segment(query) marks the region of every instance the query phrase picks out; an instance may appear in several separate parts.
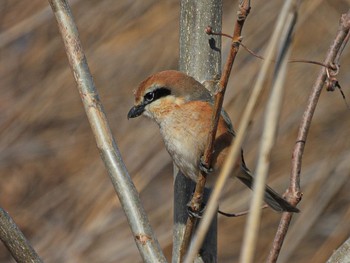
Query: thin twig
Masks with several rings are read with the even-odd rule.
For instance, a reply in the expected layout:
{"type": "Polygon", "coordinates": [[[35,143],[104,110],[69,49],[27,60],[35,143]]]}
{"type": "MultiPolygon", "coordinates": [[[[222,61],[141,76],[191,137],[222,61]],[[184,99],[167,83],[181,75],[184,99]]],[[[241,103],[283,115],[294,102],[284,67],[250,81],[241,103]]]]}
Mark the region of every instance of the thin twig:
{"type": "MultiPolygon", "coordinates": [[[[288,60],[288,63],[305,63],[318,65],[323,67],[332,69],[333,68],[329,65],[325,65],[324,63],[316,61],[309,60],[303,59],[292,59],[288,60]]],[[[255,57],[260,59],[262,60],[266,59],[264,57],[259,55],[250,49],[242,43],[239,44],[249,53],[255,57]]],[[[273,62],[277,62],[274,59],[270,61],[273,62]]]]}
{"type": "Polygon", "coordinates": [[[227,155],[226,160],[220,174],[219,178],[217,179],[215,187],[212,193],[206,208],[203,218],[200,223],[192,244],[190,248],[190,254],[186,262],[190,262],[190,260],[194,255],[200,246],[213,216],[216,212],[217,208],[217,204],[221,193],[227,179],[231,173],[232,168],[238,157],[241,150],[242,142],[245,136],[248,125],[250,122],[251,116],[262,90],[263,85],[270,62],[272,58],[274,47],[273,45],[269,45],[266,56],[267,60],[263,61],[263,66],[259,74],[254,88],[248,102],[242,117],[239,129],[236,135],[236,137],[227,155]]]}
{"type": "MultiPolygon", "coordinates": [[[[304,63],[313,64],[325,67],[326,68],[332,69],[333,67],[330,65],[325,65],[325,64],[321,62],[303,59],[292,59],[288,60],[288,63],[304,63]]],[[[258,54],[249,48],[242,42],[238,43],[250,54],[259,59],[263,60],[266,59],[262,56],[258,54]]],[[[206,33],[212,35],[216,35],[228,37],[228,38],[233,39],[233,37],[227,34],[223,33],[214,32],[210,26],[209,25],[206,29],[206,33]]],[[[273,58],[271,61],[272,62],[276,62],[273,58]]]]}
{"type": "MultiPolygon", "coordinates": [[[[241,41],[241,34],[244,23],[250,11],[250,0],[240,1],[238,15],[235,24],[230,53],[228,57],[221,77],[217,85],[217,92],[215,95],[215,99],[211,129],[208,136],[205,152],[201,161],[205,167],[211,167],[212,157],[212,153],[214,148],[214,144],[218,123],[221,113],[222,106],[225,92],[233,64],[239,49],[239,44],[241,41]]],[[[191,209],[198,212],[201,207],[206,180],[206,174],[201,171],[199,177],[193,197],[190,203],[191,209]]],[[[193,229],[197,219],[193,217],[189,217],[186,226],[185,236],[183,248],[183,255],[186,254],[193,229]]],[[[203,238],[200,242],[199,246],[191,250],[186,258],[185,262],[189,262],[193,260],[202,243],[206,233],[206,230],[203,238]]],[[[212,219],[211,216],[209,225],[212,219]]]]}
{"type": "Polygon", "coordinates": [[[13,257],[17,262],[24,263],[26,262],[41,263],[42,261],[23,234],[16,224],[7,212],[0,207],[0,238],[13,257]]]}
{"type": "MultiPolygon", "coordinates": [[[[349,180],[350,174],[350,162],[349,164],[350,153],[347,152],[333,158],[324,158],[318,166],[317,178],[312,185],[312,189],[308,189],[309,195],[307,202],[305,202],[302,213],[298,217],[294,219],[294,229],[291,228],[284,242],[289,248],[282,252],[278,259],[278,263],[286,263],[291,261],[299,245],[302,241],[309,233],[308,231],[317,223],[322,215],[343,186],[349,180]],[[337,181],[333,179],[337,177],[337,181]]],[[[311,260],[308,262],[321,262],[318,260],[311,260]]]]}
{"type": "MultiPolygon", "coordinates": [[[[327,73],[325,68],[322,68],[314,84],[301,122],[292,157],[292,167],[290,181],[290,186],[285,195],[291,204],[296,205],[301,199],[302,194],[300,191],[300,175],[303,153],[312,118],[320,96],[324,84],[327,77],[327,73]]],[[[350,9],[347,14],[343,14],[340,20],[340,23],[338,31],[334,41],[328,51],[324,64],[331,65],[339,52],[349,33],[350,25],[350,9]]],[[[282,217],[271,249],[268,257],[267,262],[271,263],[276,262],[289,226],[292,217],[292,213],[284,213],[282,217]]]]}
{"type": "Polygon", "coordinates": [[[142,205],[137,191],[122,160],[121,154],[113,137],[101,102],[88,66],[87,62],[79,37],[77,28],[67,1],[63,0],[48,0],[55,15],[61,35],[63,40],[70,65],[89,121],[102,159],[105,165],[113,185],[121,203],[125,213],[141,256],[145,262],[167,262],[160,248],[158,241],[153,232],[144,209],[142,205]]]}
{"type": "Polygon", "coordinates": [[[327,68],[332,69],[332,66],[324,64],[323,62],[314,61],[310,60],[302,59],[292,59],[287,62],[289,63],[302,63],[313,64],[321,66],[327,68]]]}
{"type": "Polygon", "coordinates": [[[275,71],[274,82],[269,100],[267,105],[265,121],[261,141],[255,180],[253,190],[253,195],[250,208],[251,212],[248,217],[248,220],[246,224],[242,250],[240,257],[240,262],[248,263],[253,262],[260,223],[261,215],[261,210],[258,208],[262,205],[265,188],[265,184],[270,164],[270,157],[275,140],[276,135],[280,110],[282,102],[284,82],[286,76],[287,60],[289,53],[289,49],[297,15],[297,2],[293,0],[285,1],[285,4],[281,10],[273,36],[274,42],[271,40],[272,52],[280,41],[281,44],[279,54],[275,67],[275,71]]]}

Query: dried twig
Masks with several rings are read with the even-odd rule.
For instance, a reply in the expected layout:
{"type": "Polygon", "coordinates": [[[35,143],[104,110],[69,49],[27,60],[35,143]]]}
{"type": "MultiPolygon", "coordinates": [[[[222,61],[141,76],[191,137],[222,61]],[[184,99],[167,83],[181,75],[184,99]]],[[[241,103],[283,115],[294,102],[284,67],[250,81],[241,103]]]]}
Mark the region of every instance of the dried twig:
{"type": "Polygon", "coordinates": [[[261,216],[261,209],[259,209],[263,201],[265,187],[265,183],[270,163],[269,159],[275,140],[283,92],[284,82],[286,74],[287,61],[291,39],[296,21],[298,4],[297,1],[289,0],[291,1],[286,1],[280,13],[275,30],[270,42],[271,50],[273,50],[277,43],[280,42],[279,54],[275,66],[275,71],[274,82],[269,100],[267,106],[264,127],[261,141],[255,180],[253,190],[253,196],[250,208],[251,212],[248,217],[248,221],[246,225],[242,249],[240,257],[240,262],[248,263],[253,262],[255,251],[261,216]]]}
{"type": "MultiPolygon", "coordinates": [[[[313,64],[325,67],[326,68],[332,68],[332,67],[321,62],[303,59],[291,59],[287,61],[289,62],[287,63],[306,63],[313,64]]],[[[266,59],[262,56],[258,54],[249,48],[242,42],[238,43],[250,54],[259,59],[263,60],[266,59]]],[[[233,39],[233,37],[227,34],[223,33],[214,32],[210,26],[209,25],[206,29],[207,34],[224,36],[228,38],[233,39]]],[[[272,62],[276,62],[273,58],[271,61],[272,62]]]]}
{"type": "MultiPolygon", "coordinates": [[[[208,204],[205,211],[204,216],[200,224],[192,245],[189,251],[194,254],[198,249],[199,245],[202,241],[208,227],[210,223],[211,217],[216,213],[218,199],[227,179],[231,172],[233,165],[238,157],[241,148],[242,142],[245,136],[246,132],[253,110],[261,92],[268,68],[271,58],[272,60],[273,51],[275,48],[276,43],[273,45],[269,45],[267,52],[266,59],[263,63],[263,66],[260,72],[256,83],[252,93],[250,97],[245,110],[242,117],[239,129],[236,135],[236,137],[231,147],[227,156],[226,161],[221,171],[220,177],[218,179],[208,204]]],[[[273,44],[277,39],[278,34],[271,41],[273,44]]],[[[188,257],[189,261],[193,256],[192,254],[188,257]]]]}
{"type": "Polygon", "coordinates": [[[21,262],[25,263],[26,262],[41,263],[42,261],[35,251],[31,246],[21,231],[13,220],[7,212],[0,207],[0,238],[11,254],[16,261],[17,262],[21,262]]]}
{"type": "MultiPolygon", "coordinates": [[[[316,179],[312,184],[312,189],[308,188],[309,199],[305,200],[303,209],[301,214],[295,219],[294,223],[284,241],[288,247],[278,258],[278,263],[287,263],[291,261],[299,245],[308,234],[310,229],[319,221],[322,215],[340,191],[340,190],[349,179],[350,175],[350,162],[349,164],[350,153],[348,152],[333,157],[336,158],[329,158],[320,159],[320,164],[318,164],[318,171],[316,179]],[[337,181],[333,179],[337,177],[337,181]]],[[[318,249],[322,253],[329,253],[330,246],[326,249],[318,249]]],[[[308,262],[325,262],[325,260],[310,260],[308,262]]],[[[344,224],[343,226],[343,232],[344,230],[344,224]]]]}
{"type": "MultiPolygon", "coordinates": [[[[300,174],[303,154],[306,141],[312,118],[320,96],[323,87],[327,77],[327,73],[325,68],[322,68],[314,84],[308,100],[307,106],[302,118],[296,142],[293,153],[292,162],[292,166],[290,184],[286,194],[287,198],[291,204],[296,205],[301,200],[302,194],[300,191],[300,174]]],[[[350,28],[350,9],[347,13],[342,15],[338,31],[334,41],[328,51],[324,64],[331,66],[341,49],[347,41],[350,28]]],[[[283,213],[270,253],[267,260],[268,263],[276,262],[290,223],[292,217],[292,213],[283,213]]]]}
{"type": "Polygon", "coordinates": [[[58,25],[66,50],[69,62],[88,118],[102,159],[106,167],[113,185],[121,203],[129,223],[141,256],[145,262],[167,262],[161,250],[158,242],[152,230],[136,189],[123,162],[118,148],[112,135],[104,110],[93,81],[82,46],[79,39],[78,30],[76,26],[67,1],[63,0],[48,0],[55,15],[58,25]]]}
{"type": "MultiPolygon", "coordinates": [[[[231,73],[232,66],[238,52],[239,44],[241,41],[241,34],[244,23],[250,11],[250,1],[240,1],[238,15],[234,28],[234,33],[231,46],[230,53],[226,62],[223,73],[217,85],[217,92],[215,95],[215,101],[212,119],[212,125],[209,133],[206,147],[203,158],[201,160],[204,166],[209,168],[211,165],[213,148],[218,124],[227,84],[231,73]]],[[[206,180],[206,174],[202,171],[199,175],[194,194],[192,199],[190,202],[190,208],[194,211],[199,211],[201,207],[206,180]]],[[[192,235],[192,232],[197,220],[195,217],[189,217],[187,221],[183,246],[183,255],[185,255],[192,235]]],[[[191,254],[195,255],[191,250],[191,254]]]]}
{"type": "MultiPolygon", "coordinates": [[[[214,144],[218,123],[221,111],[225,92],[233,64],[239,49],[239,44],[241,41],[241,34],[244,23],[250,11],[250,0],[240,1],[238,15],[234,28],[234,34],[229,55],[225,65],[223,73],[217,85],[217,92],[215,95],[215,100],[212,118],[212,125],[209,133],[206,147],[202,161],[203,165],[208,168],[211,166],[214,144]]],[[[192,199],[190,202],[190,208],[195,212],[200,212],[206,180],[206,174],[202,170],[199,175],[194,194],[192,199]]],[[[190,241],[192,232],[197,220],[195,217],[189,217],[187,221],[184,240],[182,247],[182,255],[185,255],[190,241]]],[[[185,261],[192,261],[199,248],[199,247],[194,250],[190,251],[190,254],[185,261]]],[[[202,242],[198,245],[200,246],[202,242]]]]}

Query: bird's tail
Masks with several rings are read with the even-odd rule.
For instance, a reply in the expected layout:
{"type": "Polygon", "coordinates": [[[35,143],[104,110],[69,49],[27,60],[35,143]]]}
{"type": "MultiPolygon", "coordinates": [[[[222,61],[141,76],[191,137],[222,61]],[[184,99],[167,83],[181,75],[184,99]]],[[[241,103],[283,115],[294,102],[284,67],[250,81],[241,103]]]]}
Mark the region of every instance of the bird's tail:
{"type": "MultiPolygon", "coordinates": [[[[265,189],[264,200],[270,207],[277,211],[282,212],[299,212],[299,209],[293,206],[289,203],[276,192],[271,188],[267,185],[265,185],[265,189]]],[[[241,182],[251,189],[252,189],[254,180],[253,177],[248,169],[243,165],[241,169],[242,169],[242,173],[236,177],[241,181],[241,182]]]]}

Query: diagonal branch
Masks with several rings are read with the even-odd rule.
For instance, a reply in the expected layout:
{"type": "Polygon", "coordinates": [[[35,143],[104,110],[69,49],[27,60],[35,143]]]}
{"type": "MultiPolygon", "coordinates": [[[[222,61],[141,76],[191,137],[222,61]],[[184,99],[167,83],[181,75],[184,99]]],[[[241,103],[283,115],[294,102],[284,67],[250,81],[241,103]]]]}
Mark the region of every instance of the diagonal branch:
{"type": "MultiPolygon", "coordinates": [[[[204,166],[209,168],[211,166],[214,144],[218,123],[221,113],[224,96],[231,71],[234,61],[238,52],[241,40],[241,34],[244,23],[250,11],[250,0],[240,0],[238,15],[234,28],[234,34],[231,45],[230,53],[226,62],[222,76],[217,85],[217,93],[215,94],[215,98],[211,129],[208,136],[207,143],[203,158],[201,160],[204,166]]],[[[194,194],[192,199],[190,202],[190,207],[192,211],[199,212],[201,207],[206,180],[206,173],[201,171],[199,175],[194,194]]],[[[185,235],[181,250],[182,257],[186,254],[195,224],[196,224],[197,218],[193,217],[189,217],[186,224],[185,235]]],[[[191,255],[194,255],[198,249],[191,251],[191,255]]]]}
{"type": "Polygon", "coordinates": [[[26,262],[41,263],[42,261],[23,234],[11,217],[6,211],[0,208],[0,238],[11,254],[16,261],[17,262],[26,262]]]}
{"type": "MultiPolygon", "coordinates": [[[[327,73],[325,68],[322,68],[312,88],[305,111],[302,118],[292,157],[292,168],[291,173],[290,186],[287,192],[287,198],[291,204],[296,205],[301,200],[302,194],[300,191],[300,176],[303,152],[304,152],[305,145],[312,119],[314,113],[323,87],[327,77],[327,73]]],[[[340,23],[337,34],[327,53],[324,64],[331,65],[337,57],[346,43],[350,28],[350,9],[348,13],[341,15],[340,23]]],[[[268,263],[276,262],[289,226],[292,217],[292,213],[283,213],[270,253],[267,260],[268,263]]]]}
{"type": "Polygon", "coordinates": [[[158,242],[152,230],[136,189],[122,160],[121,154],[113,137],[101,102],[94,84],[79,37],[77,28],[72,16],[70,8],[66,0],[48,0],[56,18],[61,35],[63,40],[70,65],[89,121],[102,159],[105,165],[113,185],[121,203],[125,213],[141,256],[145,262],[167,262],[161,250],[158,242]]]}
{"type": "MultiPolygon", "coordinates": [[[[284,26],[278,26],[275,30],[270,40],[266,53],[266,59],[263,63],[256,82],[242,117],[240,125],[234,141],[228,153],[220,175],[216,182],[216,184],[208,204],[202,220],[199,226],[190,249],[191,255],[187,258],[191,259],[201,243],[206,232],[211,219],[217,209],[218,199],[227,179],[231,173],[232,168],[238,157],[241,150],[241,146],[254,109],[262,90],[264,81],[275,49],[279,39],[279,36],[284,26]]],[[[287,17],[281,14],[279,20],[284,21],[287,17]]],[[[291,4],[288,0],[284,5],[291,4]]],[[[290,8],[285,8],[284,14],[290,8]]],[[[281,22],[282,25],[285,24],[281,22]]]]}

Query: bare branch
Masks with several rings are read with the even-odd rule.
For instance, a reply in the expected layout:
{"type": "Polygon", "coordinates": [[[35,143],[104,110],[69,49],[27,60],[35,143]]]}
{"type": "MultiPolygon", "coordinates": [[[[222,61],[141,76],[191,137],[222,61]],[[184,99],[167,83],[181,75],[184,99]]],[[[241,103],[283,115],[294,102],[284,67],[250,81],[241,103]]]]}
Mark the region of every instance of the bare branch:
{"type": "MultiPolygon", "coordinates": [[[[212,125],[209,133],[206,147],[202,161],[204,165],[209,168],[211,165],[213,148],[219,119],[221,111],[225,92],[233,64],[239,49],[239,44],[241,41],[241,34],[244,23],[250,11],[250,0],[240,1],[237,19],[234,26],[234,30],[230,52],[225,65],[223,73],[217,86],[217,91],[215,98],[214,108],[212,118],[212,125]]],[[[195,236],[199,236],[193,244],[184,262],[192,262],[202,243],[216,211],[217,198],[214,205],[216,208],[212,208],[211,214],[205,218],[205,230],[199,228],[195,236]]],[[[191,201],[191,207],[195,210],[201,207],[202,197],[206,181],[206,176],[204,172],[200,172],[199,178],[193,198],[191,201]]],[[[189,222],[189,227],[195,225],[191,222],[189,222]]],[[[208,214],[208,210],[206,210],[206,214],[208,214]]],[[[204,225],[202,221],[200,225],[204,225]]],[[[209,198],[213,200],[213,197],[209,198]]]]}
{"type": "Polygon", "coordinates": [[[271,152],[274,144],[277,131],[278,122],[283,94],[283,90],[286,73],[287,61],[293,30],[296,22],[297,10],[297,4],[293,10],[292,8],[296,1],[286,1],[283,7],[275,29],[274,36],[277,37],[275,44],[270,44],[276,46],[277,42],[281,42],[278,59],[275,65],[275,71],[274,82],[269,100],[267,106],[263,132],[260,145],[260,149],[258,157],[258,163],[256,171],[256,177],[253,189],[253,196],[250,208],[251,212],[248,217],[248,221],[246,225],[244,239],[240,261],[241,262],[253,262],[255,251],[261,216],[261,211],[260,206],[262,205],[265,187],[265,183],[269,168],[271,152]]]}
{"type": "Polygon", "coordinates": [[[16,224],[7,212],[0,207],[0,238],[11,254],[16,261],[20,263],[30,262],[37,263],[41,263],[42,261],[23,234],[16,224]]]}
{"type": "Polygon", "coordinates": [[[161,250],[158,242],[152,230],[143,207],[140,201],[139,196],[124,164],[121,155],[112,135],[103,107],[94,84],[78,34],[78,30],[73,19],[69,5],[65,0],[48,0],[51,6],[56,18],[61,35],[63,39],[70,65],[87,115],[102,159],[104,162],[113,185],[121,203],[129,223],[137,246],[142,257],[145,262],[167,262],[161,250]]]}
{"type": "MultiPolygon", "coordinates": [[[[327,77],[327,72],[325,68],[322,68],[312,88],[304,114],[302,119],[293,153],[290,186],[287,192],[287,197],[291,204],[296,205],[301,200],[302,194],[300,191],[300,176],[303,153],[312,118],[315,110],[323,87],[327,77]]],[[[342,15],[336,37],[328,51],[324,63],[331,66],[343,46],[343,42],[346,41],[349,33],[350,25],[350,9],[347,13],[342,15]]],[[[267,262],[276,262],[290,223],[292,217],[292,213],[284,213],[282,216],[267,262]]]]}
{"type": "Polygon", "coordinates": [[[328,263],[347,262],[349,262],[350,260],[350,238],[344,242],[333,254],[329,259],[327,262],[328,263]]]}
{"type": "MultiPolygon", "coordinates": [[[[214,0],[207,0],[198,2],[189,0],[181,0],[180,25],[180,56],[179,69],[201,82],[215,79],[221,75],[221,37],[208,36],[203,29],[209,24],[216,30],[221,31],[222,17],[222,1],[214,0]]],[[[183,176],[177,173],[175,168],[174,201],[174,231],[173,262],[182,262],[192,235],[196,222],[195,218],[188,218],[187,204],[191,198],[195,184],[183,176]]],[[[212,221],[210,229],[201,248],[201,252],[197,256],[196,261],[215,262],[217,257],[217,223],[216,218],[212,221]]],[[[200,207],[202,198],[204,198],[205,203],[210,191],[206,189],[203,196],[202,190],[200,195],[194,193],[193,197],[201,199],[196,202],[200,207]]]]}

